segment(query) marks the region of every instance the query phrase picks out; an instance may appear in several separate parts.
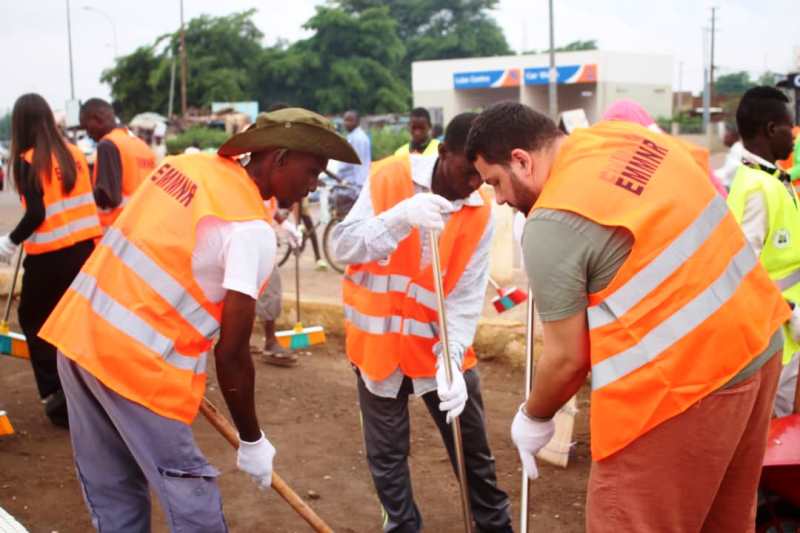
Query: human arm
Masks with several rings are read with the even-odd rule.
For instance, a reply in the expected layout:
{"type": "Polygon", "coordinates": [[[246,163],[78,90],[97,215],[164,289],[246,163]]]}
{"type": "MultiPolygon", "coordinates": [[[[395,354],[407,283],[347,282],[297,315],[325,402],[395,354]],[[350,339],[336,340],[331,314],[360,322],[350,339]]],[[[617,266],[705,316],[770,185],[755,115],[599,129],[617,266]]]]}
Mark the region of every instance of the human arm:
{"type": "Polygon", "coordinates": [[[255,410],[254,387],[255,372],[249,350],[249,344],[255,313],[255,300],[249,295],[233,290],[227,290],[224,300],[219,341],[215,348],[215,355],[217,378],[224,398],[241,439],[250,442],[257,441],[262,435],[255,410]]]}
{"type": "Polygon", "coordinates": [[[114,209],[122,203],[122,171],[120,154],[118,149],[111,141],[101,140],[97,145],[97,153],[94,172],[94,196],[98,207],[102,209],[114,209]]]}
{"type": "Polygon", "coordinates": [[[418,193],[376,216],[372,203],[369,180],[367,180],[351,210],[343,221],[334,228],[331,242],[333,253],[342,264],[361,264],[388,258],[397,248],[400,242],[407,237],[414,226],[444,228],[441,213],[452,206],[444,198],[428,193],[418,193]]]}
{"type": "MultiPolygon", "coordinates": [[[[46,210],[43,197],[43,192],[32,187],[25,187],[22,193],[25,200],[25,212],[16,227],[9,235],[11,242],[16,245],[20,244],[31,236],[34,232],[44,221],[46,217],[46,210]]],[[[15,170],[15,174],[20,177],[20,183],[32,183],[33,180],[28,179],[28,173],[32,172],[32,167],[26,162],[20,159],[18,166],[15,170]]]]}

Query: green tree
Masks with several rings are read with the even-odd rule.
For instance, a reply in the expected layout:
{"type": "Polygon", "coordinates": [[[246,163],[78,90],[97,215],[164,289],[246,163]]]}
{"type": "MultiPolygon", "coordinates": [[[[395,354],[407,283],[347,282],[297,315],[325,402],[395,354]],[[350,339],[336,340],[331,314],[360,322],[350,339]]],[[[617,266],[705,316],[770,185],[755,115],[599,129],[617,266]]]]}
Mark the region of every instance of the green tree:
{"type": "MultiPolygon", "coordinates": [[[[563,46],[556,47],[553,51],[557,52],[581,51],[590,50],[595,50],[598,48],[596,39],[589,40],[581,40],[573,41],[563,46]]],[[[525,51],[524,54],[532,54],[547,53],[550,49],[545,49],[543,50],[533,50],[525,51]]]]}
{"type": "Polygon", "coordinates": [[[481,57],[510,54],[511,50],[501,29],[488,12],[498,4],[498,0],[395,0],[391,2],[380,0],[338,0],[337,4],[347,11],[353,13],[362,13],[369,9],[384,5],[388,7],[391,15],[397,22],[398,35],[408,50],[403,59],[401,73],[404,80],[410,80],[410,66],[413,61],[467,57],[481,57]]]}
{"type": "Polygon", "coordinates": [[[741,95],[755,85],[751,79],[749,73],[745,71],[741,71],[719,76],[715,81],[714,86],[714,92],[719,95],[732,96],[741,95]]]}
{"type": "Polygon", "coordinates": [[[260,77],[258,90],[262,97],[262,106],[279,101],[285,101],[293,105],[305,105],[324,113],[337,113],[349,108],[356,108],[364,112],[386,112],[404,110],[410,97],[408,88],[397,74],[405,53],[405,49],[397,33],[397,23],[390,15],[387,7],[371,7],[359,13],[350,13],[336,7],[320,6],[304,27],[315,32],[312,36],[285,48],[277,47],[266,50],[256,71],[260,77]]]}
{"type": "Polygon", "coordinates": [[[0,140],[9,140],[11,132],[11,112],[5,112],[0,118],[0,140]]]}
{"type": "MultiPolygon", "coordinates": [[[[252,99],[255,95],[250,77],[253,67],[259,63],[262,51],[261,40],[263,35],[251,20],[255,9],[220,17],[203,16],[190,20],[186,27],[187,64],[188,68],[187,99],[188,106],[208,106],[212,101],[252,99]]],[[[167,109],[172,57],[178,57],[180,34],[176,32],[159,37],[153,45],[141,47],[129,55],[119,58],[114,66],[103,73],[101,80],[110,84],[113,98],[121,103],[125,121],[138,112],[150,110],[165,113],[167,109]]],[[[176,102],[179,101],[179,76],[176,80],[176,102]]]]}

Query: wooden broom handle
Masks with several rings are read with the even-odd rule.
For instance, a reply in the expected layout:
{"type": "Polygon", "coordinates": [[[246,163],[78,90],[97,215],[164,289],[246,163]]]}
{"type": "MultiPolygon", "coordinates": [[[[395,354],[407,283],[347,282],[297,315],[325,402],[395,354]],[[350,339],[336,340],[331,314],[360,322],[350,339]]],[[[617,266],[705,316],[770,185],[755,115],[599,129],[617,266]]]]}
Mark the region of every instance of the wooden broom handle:
{"type": "MultiPolygon", "coordinates": [[[[272,487],[316,532],[325,533],[333,533],[333,531],[297,493],[290,487],[286,483],[277,473],[273,472],[272,477],[272,487]]],[[[204,398],[199,409],[210,423],[236,450],[239,446],[239,440],[237,432],[231,424],[208,399],[204,398]]]]}

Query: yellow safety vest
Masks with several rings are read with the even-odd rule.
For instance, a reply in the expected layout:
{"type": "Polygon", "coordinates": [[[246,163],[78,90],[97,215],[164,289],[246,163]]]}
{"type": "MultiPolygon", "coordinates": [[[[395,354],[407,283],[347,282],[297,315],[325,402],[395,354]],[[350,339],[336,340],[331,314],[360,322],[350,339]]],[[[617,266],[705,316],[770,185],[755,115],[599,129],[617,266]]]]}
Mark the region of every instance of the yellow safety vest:
{"type": "MultiPolygon", "coordinates": [[[[438,156],[438,147],[440,143],[437,139],[432,138],[421,155],[430,156],[438,156]]],[[[394,155],[406,155],[410,153],[410,143],[406,143],[406,144],[400,147],[395,151],[394,155]]]]}
{"type": "MultiPolygon", "coordinates": [[[[771,278],[780,289],[785,299],[800,305],[800,202],[794,189],[790,190],[779,179],[780,169],[771,174],[763,170],[741,164],[733,180],[727,202],[737,222],[741,223],[747,198],[753,193],[760,191],[763,195],[767,204],[768,232],[759,258],[771,278]]],[[[793,340],[784,325],[785,340],[783,362],[787,364],[795,352],[800,351],[800,345],[793,340]]]]}

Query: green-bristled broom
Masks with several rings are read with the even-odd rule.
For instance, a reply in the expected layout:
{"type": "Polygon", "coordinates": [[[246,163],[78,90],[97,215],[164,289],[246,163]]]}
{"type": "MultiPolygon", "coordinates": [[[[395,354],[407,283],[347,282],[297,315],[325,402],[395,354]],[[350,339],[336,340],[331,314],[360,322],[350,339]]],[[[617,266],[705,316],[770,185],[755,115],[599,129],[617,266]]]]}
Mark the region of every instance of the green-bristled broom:
{"type": "Polygon", "coordinates": [[[27,342],[24,335],[17,333],[11,332],[9,326],[9,319],[11,308],[11,304],[22,259],[24,251],[21,245],[16,260],[12,281],[11,281],[2,322],[0,322],[0,354],[10,356],[26,359],[30,359],[27,342]]]}
{"type": "Polygon", "coordinates": [[[285,348],[292,350],[304,349],[312,345],[323,344],[326,340],[323,326],[304,327],[301,321],[300,314],[299,250],[294,250],[295,260],[295,278],[296,300],[296,314],[297,320],[294,329],[276,332],[276,338],[279,344],[285,348]]]}

